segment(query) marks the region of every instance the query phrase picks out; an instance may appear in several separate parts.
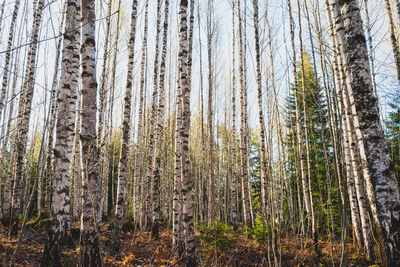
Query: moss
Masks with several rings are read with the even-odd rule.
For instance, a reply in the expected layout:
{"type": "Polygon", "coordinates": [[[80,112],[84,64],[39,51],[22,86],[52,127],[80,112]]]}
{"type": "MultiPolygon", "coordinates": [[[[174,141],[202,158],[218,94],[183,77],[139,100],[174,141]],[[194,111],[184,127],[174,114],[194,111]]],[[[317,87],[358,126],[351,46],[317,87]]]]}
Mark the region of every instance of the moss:
{"type": "Polygon", "coordinates": [[[35,231],[40,232],[46,232],[51,223],[52,219],[53,218],[40,218],[40,217],[28,223],[35,231]]]}

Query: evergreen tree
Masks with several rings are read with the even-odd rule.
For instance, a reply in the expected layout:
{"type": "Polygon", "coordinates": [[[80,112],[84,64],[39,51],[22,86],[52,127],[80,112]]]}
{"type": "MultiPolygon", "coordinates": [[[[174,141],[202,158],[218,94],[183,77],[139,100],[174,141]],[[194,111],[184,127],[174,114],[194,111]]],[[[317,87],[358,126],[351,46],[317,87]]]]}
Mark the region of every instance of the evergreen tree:
{"type": "MultiPolygon", "coordinates": [[[[303,103],[299,100],[300,120],[302,129],[304,129],[304,116],[307,116],[309,130],[310,156],[312,169],[311,170],[313,193],[317,213],[326,217],[317,216],[319,223],[319,227],[330,224],[325,223],[325,218],[329,221],[327,209],[324,208],[327,204],[326,175],[324,156],[324,145],[325,145],[329,160],[332,160],[332,146],[326,137],[329,135],[327,123],[327,108],[322,87],[318,78],[314,71],[314,67],[310,56],[307,52],[303,51],[304,55],[305,82],[306,94],[306,114],[304,114],[303,103]]],[[[295,103],[294,86],[292,83],[290,95],[287,98],[287,106],[286,125],[290,130],[286,138],[288,149],[288,173],[295,184],[297,180],[296,175],[296,168],[297,156],[295,142],[297,141],[296,136],[296,127],[295,114],[296,110],[295,103]]],[[[302,88],[302,76],[300,70],[296,75],[299,88],[302,88]]],[[[299,89],[299,99],[303,99],[303,92],[299,89]]],[[[303,137],[303,147],[307,146],[303,137]]],[[[327,170],[332,173],[334,170],[327,170]]]]}

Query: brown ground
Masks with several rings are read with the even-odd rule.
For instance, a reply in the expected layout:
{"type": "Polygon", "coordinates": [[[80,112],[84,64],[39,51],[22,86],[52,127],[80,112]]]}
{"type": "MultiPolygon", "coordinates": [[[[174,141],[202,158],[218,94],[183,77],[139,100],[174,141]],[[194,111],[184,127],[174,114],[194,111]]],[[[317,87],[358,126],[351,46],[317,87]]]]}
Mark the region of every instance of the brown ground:
{"type": "MultiPolygon", "coordinates": [[[[104,266],[183,266],[183,260],[179,259],[172,247],[172,232],[165,228],[160,234],[160,239],[156,241],[151,240],[148,233],[139,233],[134,236],[132,232],[124,233],[120,252],[114,253],[109,247],[111,234],[106,225],[102,240],[102,255],[104,259],[104,266]]],[[[237,235],[238,239],[231,247],[223,252],[215,247],[210,247],[198,239],[197,251],[199,266],[268,266],[267,249],[261,246],[243,235],[237,235]]],[[[311,241],[300,246],[300,241],[289,237],[283,237],[280,243],[282,266],[338,266],[341,250],[339,241],[319,241],[322,256],[318,258],[311,245],[311,241]]],[[[28,225],[23,244],[19,250],[16,260],[17,266],[39,266],[42,251],[43,251],[46,234],[34,230],[28,225]]],[[[16,238],[7,239],[6,229],[0,225],[0,266],[7,264],[12,254],[17,242],[16,238]]],[[[349,266],[369,266],[374,264],[364,260],[349,244],[347,249],[348,253],[347,261],[349,266]]],[[[63,249],[63,260],[64,266],[76,266],[79,247],[76,239],[76,249],[63,249]]],[[[196,233],[197,238],[202,234],[196,233]]]]}

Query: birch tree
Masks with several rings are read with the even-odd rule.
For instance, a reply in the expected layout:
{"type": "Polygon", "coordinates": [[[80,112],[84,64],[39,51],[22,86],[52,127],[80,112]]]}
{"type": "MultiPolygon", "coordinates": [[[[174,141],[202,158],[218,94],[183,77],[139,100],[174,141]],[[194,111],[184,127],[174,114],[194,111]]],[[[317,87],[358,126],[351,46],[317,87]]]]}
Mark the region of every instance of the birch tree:
{"type": "Polygon", "coordinates": [[[122,139],[120,151],[117,196],[115,212],[114,233],[114,242],[117,246],[119,242],[119,237],[122,225],[122,221],[124,213],[124,204],[126,187],[127,171],[127,156],[129,148],[131,117],[131,99],[133,87],[133,74],[135,45],[137,10],[137,0],[132,1],[131,28],[129,43],[129,51],[127,71],[126,92],[125,90],[122,132],[122,139]]]}
{"type": "Polygon", "coordinates": [[[81,102],[81,121],[79,137],[80,141],[82,176],[82,207],[81,228],[79,266],[102,266],[102,260],[100,255],[97,219],[97,199],[99,187],[99,169],[98,165],[99,159],[99,154],[97,146],[96,127],[96,118],[97,108],[96,104],[97,88],[96,74],[95,25],[95,0],[81,0],[82,24],[82,33],[81,50],[82,70],[81,75],[82,79],[81,102]]]}
{"type": "Polygon", "coordinates": [[[361,163],[366,164],[370,173],[370,180],[366,178],[367,191],[370,201],[375,201],[377,210],[377,214],[384,241],[385,249],[388,265],[396,266],[400,264],[400,249],[399,245],[400,235],[398,224],[400,220],[400,196],[397,181],[395,177],[384,136],[384,132],[379,119],[377,100],[373,93],[371,77],[368,61],[368,56],[367,49],[359,7],[357,1],[353,0],[342,0],[337,2],[343,15],[343,22],[345,30],[344,35],[346,41],[343,45],[346,54],[345,67],[349,69],[350,74],[347,78],[347,82],[351,87],[348,88],[351,102],[355,109],[357,115],[353,122],[357,124],[356,129],[356,134],[362,137],[357,137],[361,156],[366,158],[366,162],[361,163]]]}
{"type": "Polygon", "coordinates": [[[185,248],[186,266],[196,266],[196,259],[194,254],[195,250],[195,242],[193,216],[192,193],[192,181],[189,175],[189,150],[188,146],[190,121],[190,100],[191,84],[188,83],[188,52],[189,48],[188,29],[188,0],[180,0],[179,5],[179,49],[178,58],[180,71],[179,72],[179,81],[182,92],[181,104],[182,106],[182,129],[180,132],[182,144],[181,158],[182,170],[182,181],[183,227],[185,235],[185,248]]]}
{"type": "Polygon", "coordinates": [[[247,55],[244,55],[244,46],[245,46],[243,38],[242,19],[242,12],[240,4],[241,0],[238,0],[237,4],[238,20],[239,52],[239,77],[240,99],[241,128],[240,135],[240,142],[241,164],[241,169],[242,173],[241,177],[242,187],[242,199],[244,224],[250,226],[251,224],[250,213],[249,209],[250,207],[249,203],[248,174],[248,170],[247,166],[248,158],[246,122],[247,112],[247,101],[246,92],[244,92],[248,89],[244,86],[246,85],[244,72],[245,66],[244,67],[245,62],[244,57],[247,55]]]}
{"type": "Polygon", "coordinates": [[[237,144],[236,137],[236,60],[235,62],[236,54],[236,46],[235,19],[236,15],[235,14],[235,0],[232,0],[232,127],[232,131],[231,135],[232,143],[232,172],[231,193],[231,197],[232,221],[233,225],[236,229],[237,225],[237,216],[238,211],[237,206],[237,179],[236,164],[237,160],[236,153],[236,142],[237,144]]]}
{"type": "Polygon", "coordinates": [[[75,112],[70,110],[70,104],[77,98],[73,99],[73,91],[77,91],[78,86],[80,57],[79,56],[79,44],[80,40],[79,23],[79,15],[78,10],[80,7],[80,2],[71,0],[67,3],[64,41],[62,55],[62,68],[60,85],[60,92],[57,99],[58,113],[56,131],[56,140],[54,152],[55,161],[54,166],[54,189],[52,197],[52,224],[48,232],[48,240],[45,247],[42,260],[42,265],[45,266],[49,265],[56,266],[60,265],[60,245],[67,240],[71,241],[70,222],[70,206],[69,191],[70,171],[72,156],[72,142],[68,143],[68,138],[74,135],[75,127],[75,112]],[[69,124],[71,120],[71,116],[74,119],[72,125],[69,124]]]}
{"type": "Polygon", "coordinates": [[[141,69],[139,101],[138,123],[137,132],[137,139],[135,159],[134,180],[134,215],[136,222],[140,221],[139,215],[140,213],[139,207],[140,201],[140,197],[139,192],[141,177],[141,169],[140,162],[144,155],[143,151],[144,143],[144,114],[143,105],[144,101],[145,79],[146,54],[147,46],[147,37],[148,33],[147,29],[148,25],[148,0],[146,0],[145,8],[144,29],[142,48],[141,69]]]}
{"type": "Polygon", "coordinates": [[[147,163],[146,178],[146,209],[145,213],[146,221],[146,228],[152,228],[152,204],[151,189],[153,169],[154,143],[154,137],[155,127],[154,123],[157,123],[158,98],[159,62],[159,41],[160,37],[161,17],[161,0],[157,0],[157,13],[156,32],[157,30],[155,41],[155,55],[153,75],[153,90],[151,100],[151,111],[149,121],[149,132],[148,147],[149,151],[146,159],[147,163]]]}
{"type": "Polygon", "coordinates": [[[261,194],[261,200],[262,212],[266,212],[266,199],[267,201],[266,192],[266,184],[267,178],[266,176],[267,172],[266,167],[265,136],[265,129],[263,109],[262,98],[262,92],[261,59],[261,53],[259,35],[259,25],[258,8],[258,4],[257,0],[253,0],[253,6],[254,12],[253,16],[254,28],[255,48],[256,52],[256,78],[258,97],[258,101],[260,132],[260,137],[261,141],[260,146],[260,156],[260,160],[261,168],[260,166],[261,194]]]}
{"type": "Polygon", "coordinates": [[[159,234],[160,206],[160,193],[159,195],[160,187],[160,181],[161,157],[162,150],[161,152],[162,136],[164,131],[165,117],[166,94],[165,89],[166,83],[165,79],[166,73],[166,63],[167,47],[168,29],[169,7],[169,0],[165,0],[164,5],[165,5],[164,10],[163,38],[160,70],[159,87],[159,101],[157,113],[157,120],[155,142],[155,147],[153,163],[153,200],[152,231],[152,236],[157,239],[159,234]]]}
{"type": "Polygon", "coordinates": [[[207,198],[208,206],[207,210],[208,212],[208,225],[213,225],[215,220],[215,209],[214,174],[214,147],[213,112],[213,108],[214,80],[213,55],[213,38],[215,30],[213,15],[214,9],[213,4],[213,0],[208,0],[207,5],[207,46],[208,68],[208,115],[207,120],[208,140],[207,145],[208,143],[207,154],[208,152],[207,161],[207,198]]]}

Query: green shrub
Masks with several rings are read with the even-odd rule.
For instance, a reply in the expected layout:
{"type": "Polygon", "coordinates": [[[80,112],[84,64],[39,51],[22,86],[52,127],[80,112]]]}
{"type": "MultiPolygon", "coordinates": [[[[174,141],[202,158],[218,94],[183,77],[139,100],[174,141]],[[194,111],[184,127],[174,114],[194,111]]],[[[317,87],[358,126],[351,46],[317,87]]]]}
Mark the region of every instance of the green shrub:
{"type": "Polygon", "coordinates": [[[246,226],[242,230],[245,235],[255,240],[260,244],[263,245],[267,244],[267,243],[269,239],[269,227],[266,222],[264,218],[265,217],[259,216],[256,220],[253,228],[250,228],[246,226]]]}
{"type": "Polygon", "coordinates": [[[198,238],[211,248],[215,246],[222,251],[224,251],[230,248],[235,244],[236,244],[238,239],[237,235],[234,231],[233,227],[221,222],[219,222],[212,226],[200,225],[197,227],[202,234],[198,238]]]}

